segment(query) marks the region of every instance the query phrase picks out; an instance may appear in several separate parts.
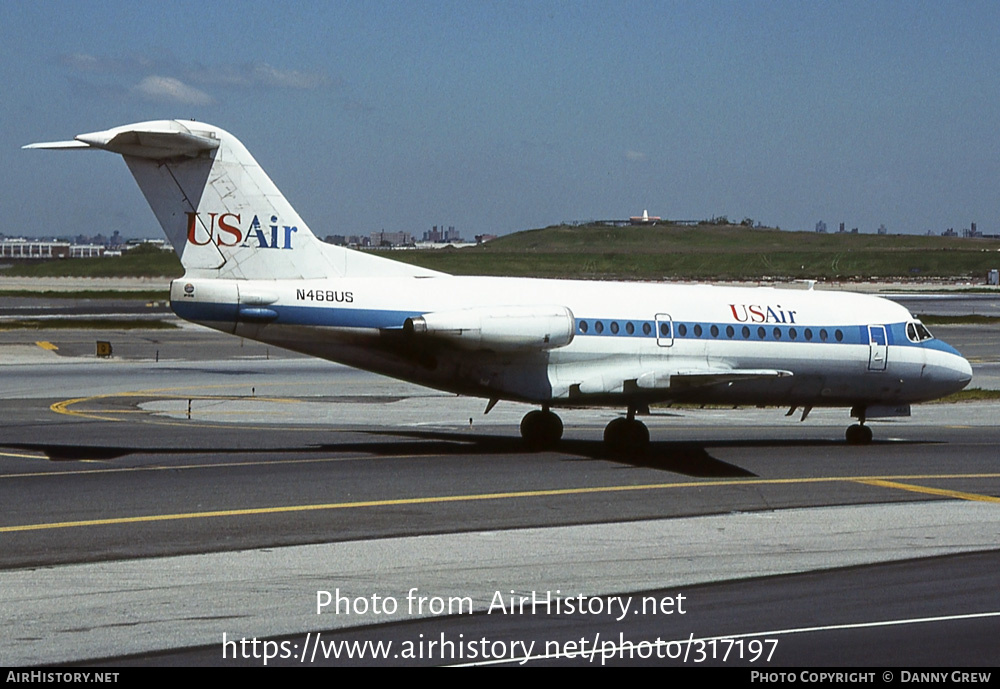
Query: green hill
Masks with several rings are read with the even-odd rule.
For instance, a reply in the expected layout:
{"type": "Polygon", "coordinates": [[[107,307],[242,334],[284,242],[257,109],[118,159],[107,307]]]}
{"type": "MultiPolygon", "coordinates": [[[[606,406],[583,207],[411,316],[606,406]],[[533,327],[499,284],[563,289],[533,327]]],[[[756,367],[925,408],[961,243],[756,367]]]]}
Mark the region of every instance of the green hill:
{"type": "Polygon", "coordinates": [[[713,279],[737,279],[784,278],[809,279],[926,278],[931,277],[984,279],[989,269],[1000,267],[1000,240],[897,235],[829,234],[793,232],[728,225],[663,225],[622,227],[596,226],[558,226],[516,233],[477,247],[458,250],[392,252],[391,258],[451,273],[470,274],[658,280],[668,278],[713,279]]]}

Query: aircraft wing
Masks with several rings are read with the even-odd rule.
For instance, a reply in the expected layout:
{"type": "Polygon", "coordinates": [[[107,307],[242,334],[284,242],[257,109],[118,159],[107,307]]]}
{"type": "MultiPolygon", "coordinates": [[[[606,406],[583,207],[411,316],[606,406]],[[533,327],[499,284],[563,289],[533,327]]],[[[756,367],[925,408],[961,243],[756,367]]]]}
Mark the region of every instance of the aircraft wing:
{"type": "Polygon", "coordinates": [[[665,381],[662,374],[649,373],[639,377],[636,382],[638,387],[662,388],[694,388],[746,380],[764,378],[778,378],[792,376],[792,371],[772,369],[693,369],[681,370],[667,374],[665,381]]]}
{"type": "Polygon", "coordinates": [[[756,379],[780,378],[792,376],[792,372],[786,370],[715,367],[643,368],[629,366],[621,367],[612,365],[598,370],[581,370],[578,382],[563,380],[560,386],[564,391],[565,396],[634,392],[645,390],[654,391],[687,391],[698,388],[756,379]]]}

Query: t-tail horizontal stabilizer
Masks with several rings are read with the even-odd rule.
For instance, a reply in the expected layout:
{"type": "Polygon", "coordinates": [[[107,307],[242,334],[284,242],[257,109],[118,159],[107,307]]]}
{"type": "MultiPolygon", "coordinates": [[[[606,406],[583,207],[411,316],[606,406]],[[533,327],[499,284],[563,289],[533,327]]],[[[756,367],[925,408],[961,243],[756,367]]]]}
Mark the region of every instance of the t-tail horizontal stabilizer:
{"type": "Polygon", "coordinates": [[[194,121],[163,120],[133,124],[77,136],[75,140],[32,144],[24,148],[64,150],[83,149],[104,150],[122,155],[190,277],[239,279],[318,279],[338,277],[392,277],[440,275],[433,271],[326,244],[317,238],[238,139],[220,128],[194,121]]]}
{"type": "Polygon", "coordinates": [[[72,141],[52,142],[31,144],[23,147],[27,149],[82,149],[95,148],[123,155],[158,160],[185,156],[194,157],[204,152],[213,151],[221,145],[218,139],[169,128],[159,131],[151,127],[144,130],[121,128],[79,135],[72,141]]]}

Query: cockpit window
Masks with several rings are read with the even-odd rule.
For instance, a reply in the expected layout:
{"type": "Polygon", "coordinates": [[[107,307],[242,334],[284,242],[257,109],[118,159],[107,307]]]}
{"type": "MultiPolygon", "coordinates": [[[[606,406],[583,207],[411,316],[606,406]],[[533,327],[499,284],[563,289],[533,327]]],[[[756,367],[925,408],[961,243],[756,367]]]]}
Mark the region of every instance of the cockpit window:
{"type": "Polygon", "coordinates": [[[907,338],[911,341],[917,343],[932,339],[933,339],[933,335],[929,331],[920,321],[912,321],[907,323],[906,330],[907,338]]]}

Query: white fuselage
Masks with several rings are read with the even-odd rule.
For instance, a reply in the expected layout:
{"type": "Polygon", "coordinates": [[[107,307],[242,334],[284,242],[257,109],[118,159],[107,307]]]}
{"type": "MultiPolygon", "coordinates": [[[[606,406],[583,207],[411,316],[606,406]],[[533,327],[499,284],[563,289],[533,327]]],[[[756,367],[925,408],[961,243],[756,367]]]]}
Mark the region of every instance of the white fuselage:
{"type": "Polygon", "coordinates": [[[729,403],[833,406],[905,403],[935,398],[963,388],[971,378],[971,367],[954,349],[938,340],[909,338],[906,325],[914,320],[905,308],[882,298],[847,293],[786,289],[507,278],[438,276],[349,278],[322,280],[175,280],[171,294],[174,309],[181,317],[230,333],[456,393],[553,405],[616,405],[671,400],[729,403]],[[554,336],[550,344],[536,345],[531,338],[517,339],[518,313],[548,306],[564,308],[571,323],[569,337],[554,336]],[[414,332],[406,322],[430,314],[439,314],[438,322],[459,324],[450,330],[414,332]]]}

